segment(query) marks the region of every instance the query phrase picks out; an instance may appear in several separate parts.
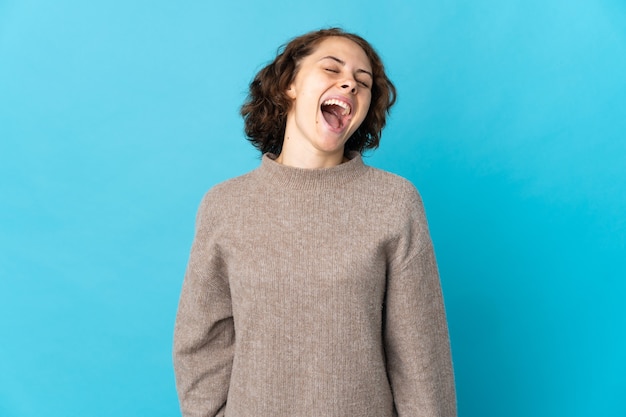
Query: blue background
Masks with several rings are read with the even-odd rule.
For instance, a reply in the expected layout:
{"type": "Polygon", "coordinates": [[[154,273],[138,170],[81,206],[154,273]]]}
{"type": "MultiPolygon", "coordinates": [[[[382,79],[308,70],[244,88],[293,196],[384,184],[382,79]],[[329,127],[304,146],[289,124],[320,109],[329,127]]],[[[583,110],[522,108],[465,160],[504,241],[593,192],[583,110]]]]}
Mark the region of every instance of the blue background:
{"type": "Polygon", "coordinates": [[[195,213],[202,194],[215,183],[257,167],[258,154],[244,139],[238,111],[252,76],[273,57],[277,47],[293,36],[325,26],[339,25],[363,35],[378,48],[400,93],[380,149],[367,157],[367,163],[406,176],[418,186],[424,199],[439,262],[449,321],[461,417],[626,416],[626,223],[626,5],[618,0],[330,1],[307,2],[201,1],[0,1],[0,416],[173,416],[179,414],[171,362],[171,339],[178,296],[193,234],[195,213]]]}

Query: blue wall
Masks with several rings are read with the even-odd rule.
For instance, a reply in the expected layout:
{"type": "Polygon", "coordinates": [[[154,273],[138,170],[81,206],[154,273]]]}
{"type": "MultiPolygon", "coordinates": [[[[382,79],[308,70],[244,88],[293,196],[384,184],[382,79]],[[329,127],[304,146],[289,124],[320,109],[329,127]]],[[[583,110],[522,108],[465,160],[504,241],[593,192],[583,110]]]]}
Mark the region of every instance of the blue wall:
{"type": "Polygon", "coordinates": [[[322,26],[339,25],[366,36],[380,51],[400,94],[380,149],[367,158],[368,163],[409,177],[423,193],[438,257],[449,318],[461,417],[626,416],[626,283],[626,5],[618,0],[439,1],[377,1],[255,2],[76,1],[3,0],[0,9],[0,416],[178,416],[170,354],[174,314],[192,236],[195,211],[202,194],[217,182],[253,169],[259,158],[243,137],[238,110],[251,77],[289,37],[322,26]]]}

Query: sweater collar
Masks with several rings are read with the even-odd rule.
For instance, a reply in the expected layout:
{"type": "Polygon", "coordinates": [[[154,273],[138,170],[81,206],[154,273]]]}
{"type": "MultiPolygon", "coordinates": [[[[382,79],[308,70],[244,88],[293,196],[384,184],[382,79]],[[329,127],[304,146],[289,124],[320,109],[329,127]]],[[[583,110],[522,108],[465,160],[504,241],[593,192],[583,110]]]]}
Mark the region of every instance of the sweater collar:
{"type": "Polygon", "coordinates": [[[275,186],[299,190],[317,190],[337,188],[342,186],[362,176],[367,171],[367,167],[363,162],[361,155],[357,152],[351,152],[348,156],[350,160],[334,167],[315,169],[308,169],[291,167],[283,165],[275,161],[276,155],[269,153],[264,154],[262,158],[261,165],[257,170],[263,181],[275,186]]]}

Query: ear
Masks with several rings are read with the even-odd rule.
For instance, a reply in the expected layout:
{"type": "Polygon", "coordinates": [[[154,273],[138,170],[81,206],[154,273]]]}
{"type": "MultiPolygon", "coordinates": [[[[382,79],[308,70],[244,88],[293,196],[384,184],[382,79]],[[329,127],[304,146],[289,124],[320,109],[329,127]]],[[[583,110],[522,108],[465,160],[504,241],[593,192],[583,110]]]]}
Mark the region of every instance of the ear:
{"type": "Polygon", "coordinates": [[[291,98],[291,99],[295,99],[296,97],[295,87],[292,83],[286,91],[287,96],[291,98]]]}

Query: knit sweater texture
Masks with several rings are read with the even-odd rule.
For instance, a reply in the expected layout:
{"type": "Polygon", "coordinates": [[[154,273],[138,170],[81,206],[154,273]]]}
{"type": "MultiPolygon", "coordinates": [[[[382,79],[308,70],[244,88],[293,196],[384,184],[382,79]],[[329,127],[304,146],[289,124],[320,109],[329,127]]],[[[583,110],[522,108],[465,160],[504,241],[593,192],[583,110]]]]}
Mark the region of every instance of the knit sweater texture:
{"type": "Polygon", "coordinates": [[[174,362],[177,388],[183,416],[238,417],[456,417],[455,391],[446,319],[436,263],[421,199],[414,186],[403,178],[365,165],[357,153],[347,162],[331,168],[309,170],[283,166],[267,153],[256,170],[213,187],[203,198],[197,216],[195,236],[179,302],[174,335],[174,362]]]}

